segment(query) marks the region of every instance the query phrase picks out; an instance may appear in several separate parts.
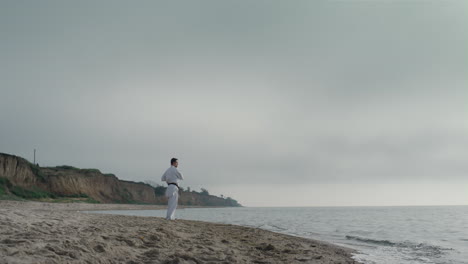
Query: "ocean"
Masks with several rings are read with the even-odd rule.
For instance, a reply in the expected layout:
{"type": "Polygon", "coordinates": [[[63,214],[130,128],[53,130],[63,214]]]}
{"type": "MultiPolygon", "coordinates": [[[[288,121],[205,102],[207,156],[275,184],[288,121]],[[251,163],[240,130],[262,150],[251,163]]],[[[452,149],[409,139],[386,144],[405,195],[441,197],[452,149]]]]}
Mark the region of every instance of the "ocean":
{"type": "MultiPolygon", "coordinates": [[[[453,264],[468,263],[468,206],[396,206],[394,207],[293,207],[275,208],[271,207],[261,208],[244,207],[240,208],[207,208],[177,209],[176,217],[182,219],[231,224],[254,227],[296,236],[321,240],[355,249],[360,252],[354,255],[354,259],[362,263],[391,264],[420,264],[424,263],[445,264],[453,264]]],[[[165,217],[165,210],[123,210],[121,211],[99,211],[94,213],[165,217]]]]}

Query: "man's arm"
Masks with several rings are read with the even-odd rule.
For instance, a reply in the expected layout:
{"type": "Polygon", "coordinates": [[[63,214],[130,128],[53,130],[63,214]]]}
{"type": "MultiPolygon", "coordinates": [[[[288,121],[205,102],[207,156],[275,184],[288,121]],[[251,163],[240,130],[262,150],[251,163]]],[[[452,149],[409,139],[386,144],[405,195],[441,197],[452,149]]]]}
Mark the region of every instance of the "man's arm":
{"type": "Polygon", "coordinates": [[[177,174],[176,175],[178,179],[183,180],[184,180],[184,178],[182,174],[182,173],[177,170],[176,169],[177,174]]]}
{"type": "Polygon", "coordinates": [[[166,181],[166,173],[167,171],[162,175],[161,180],[162,181],[166,181]]]}

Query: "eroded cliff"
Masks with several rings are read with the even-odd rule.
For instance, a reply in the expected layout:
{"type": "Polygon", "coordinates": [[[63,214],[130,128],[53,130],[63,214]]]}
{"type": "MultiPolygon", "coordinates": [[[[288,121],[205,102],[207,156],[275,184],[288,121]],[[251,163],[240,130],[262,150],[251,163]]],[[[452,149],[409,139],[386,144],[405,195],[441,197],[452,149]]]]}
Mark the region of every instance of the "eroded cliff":
{"type": "Polygon", "coordinates": [[[105,203],[155,203],[157,202],[153,188],[149,185],[119,180],[115,175],[102,173],[98,170],[94,169],[80,169],[69,166],[49,167],[39,167],[18,156],[0,153],[0,177],[8,179],[13,186],[18,186],[26,189],[41,190],[52,193],[57,196],[63,196],[67,197],[81,195],[90,197],[97,201],[105,203]]]}
{"type": "Polygon", "coordinates": [[[35,175],[33,169],[37,170],[37,166],[35,166],[26,160],[20,157],[12,155],[0,153],[0,177],[7,178],[12,184],[23,187],[28,188],[35,186],[39,186],[44,187],[44,183],[43,179],[35,175]]]}

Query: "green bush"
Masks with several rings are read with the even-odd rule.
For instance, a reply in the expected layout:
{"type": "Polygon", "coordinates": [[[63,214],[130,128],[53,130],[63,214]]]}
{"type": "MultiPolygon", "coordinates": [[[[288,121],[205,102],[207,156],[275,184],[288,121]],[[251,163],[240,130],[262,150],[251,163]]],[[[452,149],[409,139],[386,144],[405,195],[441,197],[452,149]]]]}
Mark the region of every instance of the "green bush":
{"type": "Polygon", "coordinates": [[[209,194],[208,190],[204,188],[201,188],[201,190],[200,194],[208,196],[209,194]]]}
{"type": "Polygon", "coordinates": [[[51,198],[55,198],[57,197],[53,194],[39,189],[31,190],[27,189],[17,186],[15,186],[11,188],[11,192],[15,195],[26,199],[32,199],[51,198]]]}
{"type": "Polygon", "coordinates": [[[100,202],[94,199],[89,197],[90,198],[88,198],[83,202],[90,203],[94,203],[95,204],[100,203],[100,202]]]}
{"type": "Polygon", "coordinates": [[[90,197],[86,194],[80,193],[78,194],[72,194],[64,195],[60,195],[61,197],[74,198],[88,198],[90,197]]]}
{"type": "Polygon", "coordinates": [[[6,178],[0,177],[0,195],[2,196],[6,194],[7,194],[7,190],[11,188],[12,186],[11,182],[6,178]]]}
{"type": "Polygon", "coordinates": [[[153,187],[151,184],[143,182],[141,182],[141,181],[136,183],[141,184],[146,186],[154,188],[153,187]]]}
{"type": "Polygon", "coordinates": [[[56,168],[68,170],[78,170],[80,169],[72,166],[66,165],[62,165],[60,166],[56,166],[56,168]]]}
{"type": "Polygon", "coordinates": [[[100,170],[96,169],[80,169],[79,172],[84,173],[101,173],[100,170]]]}
{"type": "Polygon", "coordinates": [[[0,177],[0,186],[3,186],[7,188],[11,188],[12,186],[11,182],[6,178],[0,177]]]}
{"type": "Polygon", "coordinates": [[[101,171],[97,169],[90,168],[86,168],[82,169],[67,165],[63,165],[59,166],[54,167],[56,168],[66,170],[71,170],[76,171],[82,173],[101,173],[101,171]]]}
{"type": "Polygon", "coordinates": [[[229,197],[227,197],[225,201],[225,205],[228,206],[237,207],[241,207],[241,204],[237,203],[239,202],[229,197]]]}
{"type": "Polygon", "coordinates": [[[46,182],[46,177],[41,170],[39,166],[34,164],[30,163],[30,167],[34,175],[38,178],[43,182],[46,182]]]}
{"type": "Polygon", "coordinates": [[[154,186],[154,191],[156,196],[161,196],[165,195],[166,189],[166,187],[162,186],[157,185],[159,186],[155,187],[154,186]]]}

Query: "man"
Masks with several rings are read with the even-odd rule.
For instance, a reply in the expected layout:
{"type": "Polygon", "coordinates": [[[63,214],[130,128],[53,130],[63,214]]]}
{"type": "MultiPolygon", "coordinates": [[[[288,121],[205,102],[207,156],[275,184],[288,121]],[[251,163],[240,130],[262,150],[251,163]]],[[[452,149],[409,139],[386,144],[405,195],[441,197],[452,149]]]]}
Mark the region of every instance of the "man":
{"type": "Polygon", "coordinates": [[[177,206],[179,193],[179,188],[178,184],[179,180],[183,180],[184,179],[181,173],[177,170],[178,164],[178,158],[172,158],[170,162],[171,162],[171,167],[166,170],[161,179],[162,181],[166,181],[168,185],[167,189],[165,194],[168,199],[168,204],[166,220],[175,220],[175,211],[177,206]]]}

